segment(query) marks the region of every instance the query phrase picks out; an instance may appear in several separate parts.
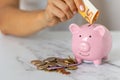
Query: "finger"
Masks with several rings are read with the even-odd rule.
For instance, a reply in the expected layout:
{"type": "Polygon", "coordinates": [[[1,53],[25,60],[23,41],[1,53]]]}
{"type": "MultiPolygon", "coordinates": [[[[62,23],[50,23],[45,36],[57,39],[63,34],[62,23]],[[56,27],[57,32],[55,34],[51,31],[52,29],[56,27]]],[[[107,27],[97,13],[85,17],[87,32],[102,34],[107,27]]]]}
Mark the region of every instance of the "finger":
{"type": "Polygon", "coordinates": [[[60,0],[55,1],[53,2],[55,6],[61,10],[67,17],[67,19],[70,19],[73,15],[72,11],[70,10],[69,6],[62,1],[60,0]]]}
{"type": "Polygon", "coordinates": [[[53,11],[51,11],[53,15],[54,15],[59,18],[62,22],[67,20],[67,18],[65,14],[55,6],[53,5],[51,5],[51,10],[53,11]]]}
{"type": "Polygon", "coordinates": [[[60,22],[59,18],[58,18],[54,16],[54,18],[49,22],[48,26],[54,26],[54,25],[59,23],[60,22]]]}
{"type": "Polygon", "coordinates": [[[85,9],[84,5],[82,0],[74,0],[76,5],[78,9],[79,10],[84,11],[85,9]]]}
{"type": "Polygon", "coordinates": [[[64,0],[66,4],[70,7],[70,9],[74,15],[77,11],[77,6],[75,4],[74,0],[64,0]]]}

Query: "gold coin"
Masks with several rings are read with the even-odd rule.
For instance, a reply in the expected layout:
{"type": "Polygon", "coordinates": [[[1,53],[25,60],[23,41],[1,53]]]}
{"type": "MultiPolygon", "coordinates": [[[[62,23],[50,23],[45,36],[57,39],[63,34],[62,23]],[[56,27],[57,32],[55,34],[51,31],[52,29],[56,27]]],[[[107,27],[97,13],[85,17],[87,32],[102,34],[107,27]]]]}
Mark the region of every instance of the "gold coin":
{"type": "Polygon", "coordinates": [[[57,69],[57,72],[68,75],[69,74],[71,73],[67,71],[63,68],[59,68],[61,69],[57,69]]]}
{"type": "Polygon", "coordinates": [[[66,68],[69,70],[75,70],[79,68],[76,66],[70,66],[66,68]]]}
{"type": "Polygon", "coordinates": [[[39,70],[43,70],[48,68],[48,65],[43,65],[41,66],[37,66],[38,71],[39,70]]]}
{"type": "Polygon", "coordinates": [[[30,62],[34,65],[42,62],[39,60],[33,60],[30,62]]]}
{"type": "Polygon", "coordinates": [[[57,62],[58,66],[68,67],[68,64],[63,62],[57,62]]]}
{"type": "Polygon", "coordinates": [[[52,62],[45,64],[49,67],[54,67],[58,66],[55,62],[52,62]]]}
{"type": "Polygon", "coordinates": [[[42,61],[44,62],[55,62],[56,61],[56,57],[49,57],[46,59],[42,61]]]}
{"type": "Polygon", "coordinates": [[[77,67],[77,63],[76,60],[70,57],[66,58],[65,58],[51,57],[49,57],[43,60],[44,61],[36,60],[32,60],[31,63],[36,66],[36,67],[38,70],[42,70],[51,72],[55,71],[63,74],[70,74],[70,72],[65,69],[71,70],[75,70],[79,67],[77,67]]]}

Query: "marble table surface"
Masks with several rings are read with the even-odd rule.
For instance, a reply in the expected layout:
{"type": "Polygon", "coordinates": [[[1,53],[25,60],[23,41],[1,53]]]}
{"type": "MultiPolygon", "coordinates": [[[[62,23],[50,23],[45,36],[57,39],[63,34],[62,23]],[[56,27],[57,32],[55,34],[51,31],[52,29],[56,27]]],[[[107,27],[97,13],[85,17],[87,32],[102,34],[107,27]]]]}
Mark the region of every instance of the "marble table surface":
{"type": "Polygon", "coordinates": [[[34,66],[30,64],[30,61],[36,59],[42,59],[53,56],[60,57],[66,57],[70,56],[74,57],[71,48],[71,33],[66,31],[58,32],[52,31],[54,32],[45,32],[36,34],[32,36],[23,38],[17,37],[0,35],[0,80],[120,80],[120,32],[116,32],[114,31],[110,33],[112,33],[113,41],[113,46],[109,56],[109,59],[101,65],[97,67],[96,67],[92,64],[90,64],[84,63],[78,66],[79,67],[77,70],[73,71],[72,70],[70,75],[65,75],[54,72],[48,72],[36,70],[34,66]]]}

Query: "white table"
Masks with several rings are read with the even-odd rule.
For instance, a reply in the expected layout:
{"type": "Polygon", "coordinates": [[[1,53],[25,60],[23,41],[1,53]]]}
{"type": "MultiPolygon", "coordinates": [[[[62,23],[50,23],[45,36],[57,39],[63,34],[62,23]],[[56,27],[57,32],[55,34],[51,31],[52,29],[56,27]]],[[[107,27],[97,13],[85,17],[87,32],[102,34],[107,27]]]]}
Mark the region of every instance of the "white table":
{"type": "Polygon", "coordinates": [[[25,38],[14,37],[10,36],[3,36],[3,34],[0,38],[0,80],[120,80],[120,32],[111,32],[113,37],[113,47],[110,53],[108,62],[105,63],[97,67],[96,67],[92,64],[90,64],[84,63],[79,66],[79,69],[72,71],[72,74],[68,75],[64,75],[54,72],[50,72],[40,71],[36,70],[34,66],[30,64],[30,61],[34,59],[43,59],[51,56],[55,56],[64,57],[73,56],[73,54],[71,50],[71,33],[69,32],[50,32],[44,33],[45,32],[37,34],[36,35],[25,38]]]}

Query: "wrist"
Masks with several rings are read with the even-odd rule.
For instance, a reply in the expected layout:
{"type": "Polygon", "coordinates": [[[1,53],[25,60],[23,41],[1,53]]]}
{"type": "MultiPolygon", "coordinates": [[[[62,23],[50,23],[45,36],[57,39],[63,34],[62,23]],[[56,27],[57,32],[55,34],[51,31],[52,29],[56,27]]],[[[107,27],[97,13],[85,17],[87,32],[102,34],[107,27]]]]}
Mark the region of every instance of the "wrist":
{"type": "Polygon", "coordinates": [[[47,23],[47,27],[51,27],[55,25],[54,21],[55,22],[56,22],[55,18],[56,17],[52,15],[48,10],[44,10],[44,16],[45,20],[47,23]]]}
{"type": "Polygon", "coordinates": [[[49,27],[48,26],[48,24],[49,20],[47,15],[45,11],[46,10],[41,10],[38,14],[38,20],[41,26],[43,26],[43,28],[49,27]]]}

